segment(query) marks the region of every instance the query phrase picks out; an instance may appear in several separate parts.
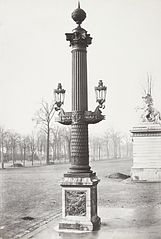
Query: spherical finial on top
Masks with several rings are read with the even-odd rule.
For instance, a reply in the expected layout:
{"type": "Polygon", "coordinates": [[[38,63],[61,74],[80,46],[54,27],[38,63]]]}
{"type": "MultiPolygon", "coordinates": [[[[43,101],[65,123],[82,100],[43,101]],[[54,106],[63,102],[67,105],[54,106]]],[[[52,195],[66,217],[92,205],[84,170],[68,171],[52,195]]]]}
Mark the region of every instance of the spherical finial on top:
{"type": "Polygon", "coordinates": [[[78,8],[74,10],[72,14],[71,15],[73,20],[79,25],[85,20],[86,16],[86,14],[84,10],[80,8],[80,3],[78,0],[78,8]]]}

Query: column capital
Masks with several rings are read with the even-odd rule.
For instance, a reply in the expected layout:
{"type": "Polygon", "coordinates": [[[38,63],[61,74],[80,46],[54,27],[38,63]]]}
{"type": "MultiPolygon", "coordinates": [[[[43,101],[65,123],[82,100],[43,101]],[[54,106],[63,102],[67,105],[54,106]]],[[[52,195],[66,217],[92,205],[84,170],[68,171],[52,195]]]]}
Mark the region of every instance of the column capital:
{"type": "Polygon", "coordinates": [[[75,47],[81,47],[85,48],[92,43],[92,37],[90,37],[90,34],[87,34],[87,31],[79,26],[73,30],[73,33],[68,33],[64,34],[66,35],[66,40],[69,41],[70,41],[70,46],[75,47]]]}

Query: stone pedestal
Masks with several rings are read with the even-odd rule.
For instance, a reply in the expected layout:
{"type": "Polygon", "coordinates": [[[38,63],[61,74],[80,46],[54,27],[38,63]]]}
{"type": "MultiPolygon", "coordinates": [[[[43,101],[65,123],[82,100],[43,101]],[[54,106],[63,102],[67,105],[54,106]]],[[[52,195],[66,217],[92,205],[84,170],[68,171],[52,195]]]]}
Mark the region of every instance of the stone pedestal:
{"type": "Polygon", "coordinates": [[[95,174],[96,173],[90,173],[78,174],[78,173],[74,176],[75,175],[69,173],[64,175],[64,178],[62,184],[61,183],[62,189],[62,220],[59,224],[59,230],[62,231],[70,230],[79,231],[91,231],[99,229],[100,225],[100,219],[97,215],[97,185],[99,181],[95,174]]]}
{"type": "Polygon", "coordinates": [[[154,124],[149,122],[147,123],[142,123],[135,127],[131,130],[133,139],[133,165],[131,169],[131,177],[133,181],[138,181],[157,182],[161,181],[161,125],[159,124],[154,124]]]}

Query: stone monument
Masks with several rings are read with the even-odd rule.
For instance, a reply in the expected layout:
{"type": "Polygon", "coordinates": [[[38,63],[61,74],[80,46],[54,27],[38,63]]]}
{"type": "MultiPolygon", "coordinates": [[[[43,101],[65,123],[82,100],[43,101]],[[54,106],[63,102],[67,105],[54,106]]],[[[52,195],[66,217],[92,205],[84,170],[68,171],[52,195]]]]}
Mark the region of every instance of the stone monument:
{"type": "Polygon", "coordinates": [[[89,165],[88,133],[88,124],[94,124],[99,122],[104,119],[100,108],[104,108],[104,105],[106,93],[106,88],[103,84],[102,80],[100,80],[98,85],[95,89],[96,93],[96,101],[98,104],[94,112],[88,110],[87,72],[87,52],[86,48],[92,43],[92,39],[85,29],[80,26],[86,17],[84,10],[80,8],[80,4],[78,2],[78,7],[72,14],[73,20],[78,24],[72,33],[66,33],[66,40],[69,41],[72,48],[72,112],[66,112],[61,109],[61,99],[60,94],[64,94],[61,84],[58,84],[58,88],[53,92],[56,94],[56,102],[57,106],[56,110],[60,110],[58,122],[67,125],[71,125],[71,166],[68,172],[64,174],[63,180],[61,184],[62,188],[62,220],[59,224],[59,230],[65,231],[69,230],[84,231],[91,231],[99,229],[100,225],[100,219],[97,214],[97,185],[99,181],[95,172],[92,171],[89,165]]]}
{"type": "Polygon", "coordinates": [[[133,181],[138,181],[157,182],[161,181],[161,115],[158,110],[154,108],[153,104],[153,100],[151,92],[151,80],[148,79],[148,88],[144,97],[142,97],[144,104],[143,108],[140,108],[142,112],[141,117],[141,121],[139,124],[132,128],[131,133],[132,133],[133,149],[133,165],[131,169],[131,177],[133,181]]]}

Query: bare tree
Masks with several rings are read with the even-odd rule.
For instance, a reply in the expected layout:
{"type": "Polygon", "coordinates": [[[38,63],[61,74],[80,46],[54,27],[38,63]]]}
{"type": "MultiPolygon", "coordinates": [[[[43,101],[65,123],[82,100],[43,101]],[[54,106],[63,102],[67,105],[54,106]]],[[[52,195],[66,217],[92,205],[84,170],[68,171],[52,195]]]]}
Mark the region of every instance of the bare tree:
{"type": "Polygon", "coordinates": [[[90,136],[89,145],[90,150],[91,160],[96,161],[96,160],[100,160],[102,157],[101,153],[104,151],[102,151],[103,149],[103,139],[102,137],[90,136]]]}
{"type": "Polygon", "coordinates": [[[70,163],[71,161],[71,127],[67,127],[69,126],[63,128],[63,138],[64,138],[67,145],[67,157],[70,163]]]}
{"type": "Polygon", "coordinates": [[[45,135],[44,131],[40,130],[37,134],[36,146],[38,154],[39,160],[40,160],[40,164],[42,164],[42,159],[43,161],[46,150],[46,133],[45,135]]]}
{"type": "Polygon", "coordinates": [[[60,159],[60,157],[61,151],[60,153],[61,145],[61,128],[57,126],[53,127],[52,127],[51,131],[52,139],[50,143],[51,147],[52,147],[53,155],[53,162],[56,158],[59,162],[60,159]]]}
{"type": "Polygon", "coordinates": [[[130,158],[132,157],[132,141],[129,135],[125,134],[124,133],[122,140],[124,148],[124,157],[129,159],[130,158]]]}
{"type": "Polygon", "coordinates": [[[31,158],[32,166],[33,166],[34,159],[36,148],[36,143],[35,134],[32,132],[31,136],[29,137],[30,141],[29,142],[29,146],[31,154],[31,158]]]}
{"type": "Polygon", "coordinates": [[[17,152],[16,151],[18,147],[19,139],[20,141],[20,135],[14,132],[8,132],[10,140],[11,154],[13,165],[15,164],[17,152]]]}
{"type": "Polygon", "coordinates": [[[89,140],[89,153],[91,157],[91,160],[94,161],[96,160],[96,147],[97,143],[96,138],[90,135],[89,140]]]}
{"type": "Polygon", "coordinates": [[[5,132],[5,136],[3,140],[3,144],[5,149],[5,157],[6,161],[9,161],[11,157],[11,143],[10,136],[10,132],[6,130],[5,132]]]}
{"type": "Polygon", "coordinates": [[[109,130],[106,130],[104,137],[104,139],[106,150],[106,156],[108,160],[110,156],[109,147],[110,135],[109,130]]]}
{"type": "Polygon", "coordinates": [[[29,149],[30,140],[29,136],[24,136],[22,139],[23,154],[23,165],[25,166],[26,161],[27,157],[27,152],[29,149]]]}
{"type": "Polygon", "coordinates": [[[112,128],[111,130],[110,128],[110,138],[112,143],[113,149],[113,158],[118,159],[116,158],[121,158],[121,136],[120,132],[116,131],[112,128]]]}
{"type": "Polygon", "coordinates": [[[46,162],[48,165],[50,160],[49,158],[49,154],[50,140],[50,136],[51,122],[55,112],[55,107],[53,103],[50,104],[44,101],[42,101],[41,106],[41,108],[37,111],[33,120],[35,120],[37,125],[39,125],[42,130],[46,133],[46,142],[47,148],[46,162]]]}
{"type": "Polygon", "coordinates": [[[1,166],[3,170],[4,168],[4,140],[6,132],[5,132],[4,128],[0,127],[0,152],[1,166]]]}
{"type": "Polygon", "coordinates": [[[97,136],[97,140],[98,154],[98,160],[101,160],[101,156],[102,146],[103,140],[100,136],[99,139],[97,136]]]}

